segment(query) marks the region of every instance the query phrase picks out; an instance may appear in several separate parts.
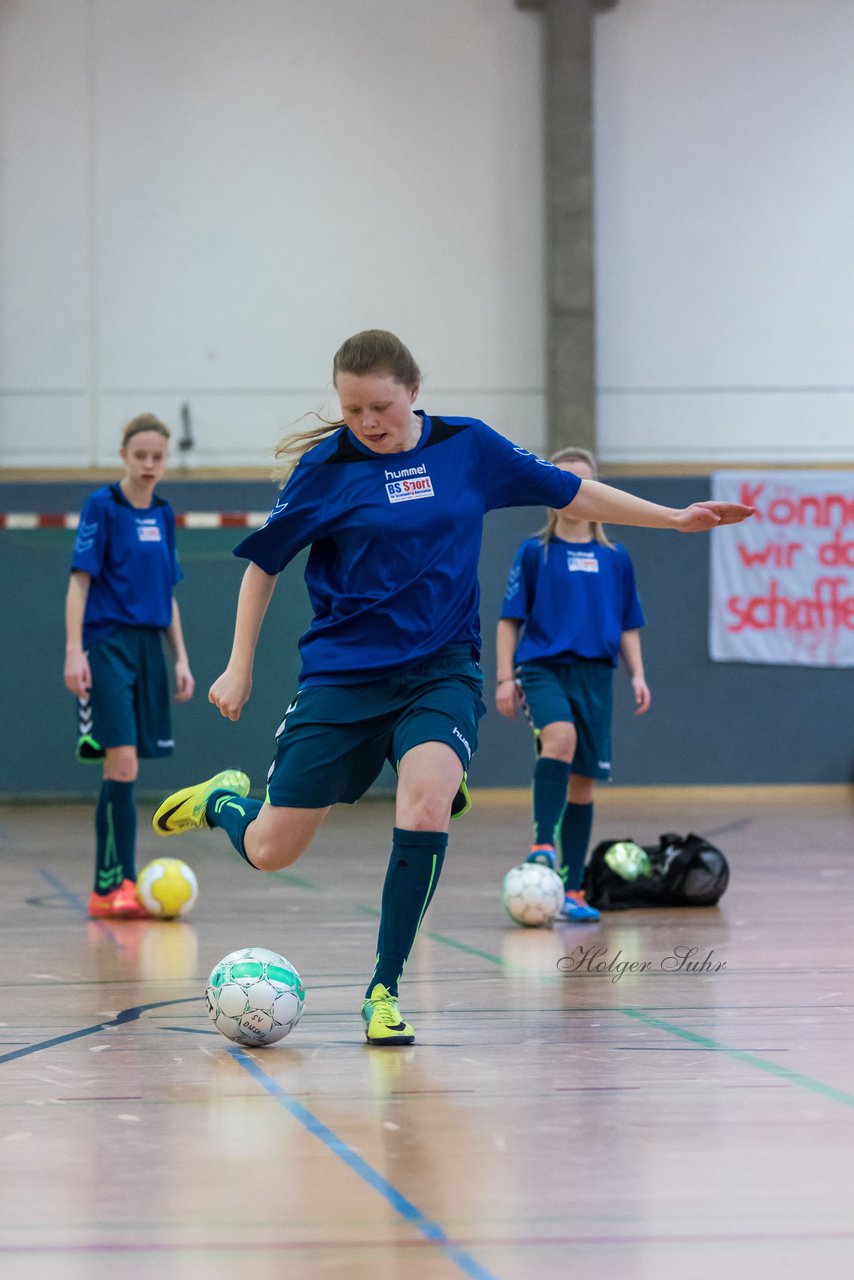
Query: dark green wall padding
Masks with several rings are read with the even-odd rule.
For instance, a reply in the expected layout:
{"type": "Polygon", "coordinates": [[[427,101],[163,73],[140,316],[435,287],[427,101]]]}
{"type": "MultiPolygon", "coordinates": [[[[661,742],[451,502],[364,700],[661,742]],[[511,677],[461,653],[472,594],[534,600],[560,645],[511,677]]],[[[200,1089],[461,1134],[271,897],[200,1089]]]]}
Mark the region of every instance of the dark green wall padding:
{"type": "MultiPolygon", "coordinates": [[[[850,783],[854,774],[854,742],[851,735],[851,671],[711,663],[707,649],[709,536],[611,528],[632,554],[647,619],[643,645],[653,707],[646,716],[634,718],[626,672],[618,671],[614,732],[614,782],[623,785],[678,785],[850,783]]],[[[186,577],[177,590],[198,691],[192,703],[174,706],[175,754],[170,760],[142,763],[139,793],[156,797],[227,767],[241,767],[250,774],[256,794],[262,794],[274,747],[273,734],[296,687],[298,671],[297,639],[310,621],[302,557],[282,574],[261,634],[252,697],[238,723],[227,722],[207,701],[207,689],[228,661],[242,562],[230,555],[240,530],[179,531],[179,552],[186,577]]],[[[63,688],[63,610],[73,533],[57,530],[0,533],[0,584],[6,615],[3,644],[3,715],[0,724],[0,795],[6,799],[95,794],[101,769],[77,764],[73,755],[76,730],[75,702],[63,688]]],[[[493,709],[494,632],[508,568],[517,544],[541,525],[541,511],[521,508],[488,516],[480,574],[488,714],[480,728],[480,747],[469,777],[473,786],[527,786],[532,763],[531,738],[523,723],[504,722],[493,709]]],[[[706,479],[656,478],[614,483],[654,500],[676,507],[709,496],[706,479]]],[[[176,510],[217,509],[198,486],[170,484],[168,495],[176,510]]],[[[16,486],[0,486],[0,509],[79,510],[66,494],[59,506],[48,507],[43,489],[40,506],[3,501],[16,486]]],[[[259,484],[257,493],[241,493],[240,510],[268,509],[270,488],[259,484]]]]}

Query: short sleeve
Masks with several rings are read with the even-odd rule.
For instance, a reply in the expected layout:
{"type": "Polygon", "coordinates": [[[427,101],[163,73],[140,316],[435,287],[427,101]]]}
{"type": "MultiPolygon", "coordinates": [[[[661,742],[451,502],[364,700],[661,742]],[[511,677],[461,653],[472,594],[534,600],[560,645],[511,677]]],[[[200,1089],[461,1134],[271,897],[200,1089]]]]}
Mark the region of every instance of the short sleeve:
{"type": "Polygon", "coordinates": [[[560,509],[570,504],[576,495],[581,483],[580,478],[539,457],[523,447],[516,445],[483,423],[478,423],[481,452],[482,472],[487,510],[513,506],[539,505],[560,509]]]}
{"type": "Polygon", "coordinates": [[[94,578],[98,575],[103,565],[106,551],[108,534],[106,505],[97,494],[93,494],[85,503],[80,516],[72,556],[71,569],[82,571],[94,578]]]}
{"type": "Polygon", "coordinates": [[[323,535],[326,529],[328,502],[324,500],[319,477],[324,468],[301,461],[287,483],[265,524],[242,540],[233,550],[234,555],[251,561],[271,576],[278,574],[300,551],[323,535]]]}

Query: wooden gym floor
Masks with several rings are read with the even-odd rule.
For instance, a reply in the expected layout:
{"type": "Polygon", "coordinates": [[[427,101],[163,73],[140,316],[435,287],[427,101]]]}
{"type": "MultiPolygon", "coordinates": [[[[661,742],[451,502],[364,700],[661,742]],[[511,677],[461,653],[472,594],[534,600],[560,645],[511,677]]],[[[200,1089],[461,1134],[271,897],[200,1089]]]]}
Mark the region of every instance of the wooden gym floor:
{"type": "Polygon", "coordinates": [[[732,883],[718,910],[612,913],[599,924],[526,931],[506,919],[497,897],[503,872],[520,858],[530,825],[522,798],[476,796],[474,813],[455,826],[445,874],[405,976],[402,1004],[419,1038],[409,1049],[368,1049],[358,1011],[371,959],[393,810],[385,800],[335,812],[295,872],[265,877],[242,866],[219,832],[162,842],[142,828],[140,861],[167,853],[183,857],[198,873],[201,897],[187,922],[98,923],[87,920],[91,811],[83,806],[0,809],[3,867],[0,1029],[0,1273],[23,1280],[279,1278],[541,1280],[683,1280],[851,1277],[854,1257],[854,824],[845,790],[806,794],[604,792],[594,834],[651,841],[664,829],[712,833],[732,862],[732,883]],[[290,1038],[266,1051],[240,1051],[211,1028],[201,999],[207,973],[224,953],[253,943],[282,952],[297,966],[308,989],[305,1015],[290,1038]],[[650,962],[644,973],[559,972],[558,961],[580,949],[604,961],[650,962]],[[704,971],[667,973],[661,962],[686,946],[704,971]]]}

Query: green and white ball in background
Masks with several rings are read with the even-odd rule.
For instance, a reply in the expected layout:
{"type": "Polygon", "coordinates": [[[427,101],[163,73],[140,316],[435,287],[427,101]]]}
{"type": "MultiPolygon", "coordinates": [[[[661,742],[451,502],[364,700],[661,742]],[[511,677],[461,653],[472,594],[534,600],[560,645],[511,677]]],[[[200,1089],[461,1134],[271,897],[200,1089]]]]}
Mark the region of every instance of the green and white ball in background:
{"type": "Polygon", "coordinates": [[[136,884],[137,899],[152,917],[169,919],[186,916],[195,904],[198,894],[198,881],[192,869],[180,859],[169,857],[161,857],[147,864],[138,874],[136,884]]]}
{"type": "Polygon", "coordinates": [[[209,1015],[214,1025],[225,1037],[241,1045],[258,1047],[272,1044],[286,1037],[300,1021],[304,1007],[305,991],[299,974],[290,962],[279,954],[265,948],[251,947],[230,953],[219,962],[210,974],[205,996],[209,1015]]]}
{"type": "Polygon", "coordinates": [[[507,912],[516,923],[530,927],[536,927],[551,923],[556,918],[564,903],[565,892],[562,880],[556,872],[540,864],[526,862],[511,868],[503,879],[501,899],[507,912]]]}

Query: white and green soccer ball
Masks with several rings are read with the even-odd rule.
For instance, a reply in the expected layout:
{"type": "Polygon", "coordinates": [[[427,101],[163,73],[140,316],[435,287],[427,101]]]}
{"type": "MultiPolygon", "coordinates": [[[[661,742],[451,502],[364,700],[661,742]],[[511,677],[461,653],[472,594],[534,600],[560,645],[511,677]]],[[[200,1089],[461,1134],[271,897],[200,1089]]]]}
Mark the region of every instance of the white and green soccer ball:
{"type": "Polygon", "coordinates": [[[272,1044],[286,1037],[298,1023],[304,1008],[305,992],[300,976],[290,962],[279,954],[265,948],[253,947],[229,953],[217,964],[210,975],[205,995],[209,1015],[216,1028],[227,1038],[241,1045],[258,1047],[272,1044]]]}
{"type": "Polygon", "coordinates": [[[511,868],[504,877],[501,898],[506,911],[515,922],[525,926],[534,927],[548,924],[556,918],[564,903],[565,892],[562,880],[556,872],[542,864],[526,862],[511,868]]]}

